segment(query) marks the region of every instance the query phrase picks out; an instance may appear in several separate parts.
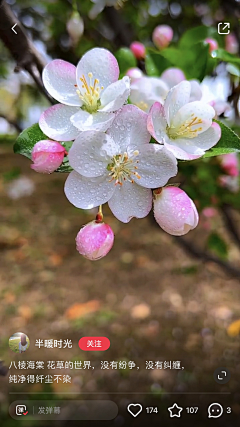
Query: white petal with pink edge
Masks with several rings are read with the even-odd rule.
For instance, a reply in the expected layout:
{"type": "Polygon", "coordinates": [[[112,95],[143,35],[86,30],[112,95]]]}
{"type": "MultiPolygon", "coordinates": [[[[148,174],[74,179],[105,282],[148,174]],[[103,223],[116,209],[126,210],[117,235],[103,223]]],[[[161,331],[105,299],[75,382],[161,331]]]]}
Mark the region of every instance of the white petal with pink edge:
{"type": "Polygon", "coordinates": [[[74,106],[78,106],[82,105],[82,102],[77,94],[75,84],[76,86],[76,67],[67,61],[56,59],[47,64],[43,71],[43,75],[42,76],[44,85],[47,90],[52,97],[58,101],[66,105],[74,106]]]}
{"type": "Polygon", "coordinates": [[[151,190],[140,186],[135,183],[125,182],[123,186],[117,185],[115,189],[114,193],[108,203],[111,210],[115,217],[121,221],[127,223],[134,217],[138,218],[142,218],[146,217],[149,213],[152,207],[152,194],[151,190]]]}
{"type": "Polygon", "coordinates": [[[166,132],[167,124],[165,116],[164,107],[161,103],[157,102],[155,102],[152,106],[149,113],[147,121],[147,128],[149,132],[158,142],[162,144],[165,143],[166,139],[166,132]]]}
{"type": "Polygon", "coordinates": [[[69,141],[76,138],[79,133],[78,129],[71,124],[70,118],[78,109],[75,107],[66,106],[62,104],[56,104],[45,111],[40,115],[39,125],[41,129],[48,137],[53,139],[57,141],[69,141]]]}

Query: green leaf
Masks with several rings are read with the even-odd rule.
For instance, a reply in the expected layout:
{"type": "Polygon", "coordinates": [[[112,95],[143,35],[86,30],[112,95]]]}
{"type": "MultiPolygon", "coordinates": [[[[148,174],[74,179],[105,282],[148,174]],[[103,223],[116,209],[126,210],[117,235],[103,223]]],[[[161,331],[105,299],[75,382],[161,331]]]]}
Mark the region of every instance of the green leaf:
{"type": "Polygon", "coordinates": [[[203,42],[199,42],[194,45],[194,49],[187,47],[183,53],[183,49],[179,49],[175,47],[172,47],[164,49],[161,52],[148,48],[145,60],[146,71],[149,76],[160,76],[164,70],[170,67],[175,67],[179,68],[183,70],[185,74],[187,79],[195,79],[202,80],[206,74],[207,65],[210,58],[208,45],[204,44],[203,42]]]}
{"type": "MultiPolygon", "coordinates": [[[[41,130],[38,124],[35,124],[21,132],[16,141],[13,148],[14,153],[20,154],[30,159],[31,161],[32,150],[35,144],[41,140],[49,139],[41,130]]],[[[62,164],[55,172],[71,172],[72,170],[69,164],[67,155],[65,156],[62,164]]],[[[66,149],[68,152],[72,144],[72,141],[60,142],[66,149]]]]}
{"type": "Polygon", "coordinates": [[[221,137],[217,144],[212,148],[208,151],[207,151],[203,157],[211,157],[230,153],[235,152],[240,152],[240,139],[238,135],[230,128],[221,122],[217,120],[215,120],[216,124],[217,122],[221,128],[221,137]]]}
{"type": "Polygon", "coordinates": [[[201,41],[203,41],[207,38],[212,38],[216,40],[220,46],[224,46],[224,38],[219,35],[216,28],[204,26],[198,26],[185,31],[179,42],[179,47],[184,48],[192,46],[197,43],[201,41]]]}
{"type": "Polygon", "coordinates": [[[219,60],[233,64],[240,65],[240,58],[235,55],[228,52],[223,49],[220,48],[220,49],[215,50],[214,53],[215,58],[219,59],[219,60]]]}
{"type": "Polygon", "coordinates": [[[115,55],[119,65],[120,71],[120,75],[122,76],[126,73],[129,68],[132,68],[137,66],[137,62],[135,57],[132,52],[129,48],[120,48],[116,53],[115,55]]]}
{"type": "Polygon", "coordinates": [[[23,155],[30,159],[31,159],[31,156],[32,150],[34,146],[38,141],[42,140],[49,139],[41,130],[38,124],[35,124],[30,127],[22,131],[18,137],[15,143],[13,148],[14,152],[15,153],[23,155]]]}
{"type": "Polygon", "coordinates": [[[219,256],[222,258],[227,258],[228,254],[228,248],[226,242],[216,233],[214,232],[210,234],[208,238],[207,243],[208,248],[214,252],[219,256]]]}
{"type": "Polygon", "coordinates": [[[175,62],[172,62],[168,59],[163,56],[162,53],[150,48],[148,48],[147,51],[145,59],[145,63],[146,71],[148,76],[155,76],[159,77],[162,73],[164,71],[168,68],[173,66],[175,62]]]}

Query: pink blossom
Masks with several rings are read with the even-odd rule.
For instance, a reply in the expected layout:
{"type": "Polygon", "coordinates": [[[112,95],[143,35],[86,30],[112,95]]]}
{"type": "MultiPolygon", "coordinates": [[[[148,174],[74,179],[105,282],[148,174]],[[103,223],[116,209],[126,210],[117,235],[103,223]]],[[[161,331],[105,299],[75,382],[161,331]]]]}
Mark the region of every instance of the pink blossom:
{"type": "Polygon", "coordinates": [[[130,48],[132,52],[136,58],[137,59],[141,59],[145,58],[145,46],[141,43],[137,41],[131,43],[130,48]]]}
{"type": "Polygon", "coordinates": [[[210,38],[206,38],[205,41],[205,42],[209,44],[209,51],[210,53],[215,50],[218,49],[218,42],[214,39],[210,38]]]}
{"type": "Polygon", "coordinates": [[[239,166],[238,157],[236,153],[228,153],[230,154],[226,154],[220,157],[221,166],[224,171],[229,175],[233,177],[237,177],[239,174],[239,166]]]}
{"type": "Polygon", "coordinates": [[[227,34],[225,40],[225,47],[228,52],[232,54],[237,54],[239,49],[239,44],[237,39],[235,35],[233,34],[227,34]]]}
{"type": "Polygon", "coordinates": [[[171,27],[167,25],[160,25],[156,27],[153,32],[152,37],[153,42],[158,49],[162,49],[168,46],[171,41],[173,37],[173,31],[171,27]]]}
{"type": "Polygon", "coordinates": [[[76,248],[81,255],[90,260],[98,260],[107,255],[107,254],[111,249],[113,245],[114,241],[114,234],[111,228],[108,224],[94,220],[82,227],[76,237],[76,248]]]}
{"type": "Polygon", "coordinates": [[[63,161],[64,156],[66,152],[65,148],[58,142],[51,140],[41,140],[34,145],[32,152],[32,161],[34,162],[31,166],[31,168],[40,173],[50,174],[60,167],[63,161]]]}
{"type": "Polygon", "coordinates": [[[191,230],[197,226],[199,218],[197,210],[195,205],[189,197],[184,191],[177,187],[172,186],[168,186],[154,191],[154,216],[157,222],[163,230],[172,235],[179,236],[187,234],[191,230]]]}
{"type": "Polygon", "coordinates": [[[217,210],[215,208],[211,207],[205,207],[202,211],[202,215],[206,218],[212,218],[216,216],[217,214],[217,210]]]}

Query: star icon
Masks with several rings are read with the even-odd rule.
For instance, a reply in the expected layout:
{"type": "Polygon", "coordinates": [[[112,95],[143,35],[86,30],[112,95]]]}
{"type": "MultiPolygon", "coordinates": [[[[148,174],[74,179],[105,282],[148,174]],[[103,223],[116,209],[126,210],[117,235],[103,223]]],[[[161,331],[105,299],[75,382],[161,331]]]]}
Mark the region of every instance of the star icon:
{"type": "Polygon", "coordinates": [[[169,413],[170,411],[170,416],[171,418],[176,417],[180,418],[181,417],[181,413],[183,409],[182,407],[179,407],[175,402],[173,406],[168,408],[169,413]]]}

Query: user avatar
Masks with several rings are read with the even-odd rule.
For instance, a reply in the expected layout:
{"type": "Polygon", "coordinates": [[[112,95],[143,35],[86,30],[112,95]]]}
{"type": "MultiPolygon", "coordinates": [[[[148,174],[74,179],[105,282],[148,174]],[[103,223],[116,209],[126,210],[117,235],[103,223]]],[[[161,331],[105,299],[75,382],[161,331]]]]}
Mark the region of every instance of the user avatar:
{"type": "Polygon", "coordinates": [[[21,332],[17,332],[12,335],[9,340],[9,345],[10,349],[16,353],[23,353],[29,348],[30,342],[30,341],[27,335],[21,332]]]}

